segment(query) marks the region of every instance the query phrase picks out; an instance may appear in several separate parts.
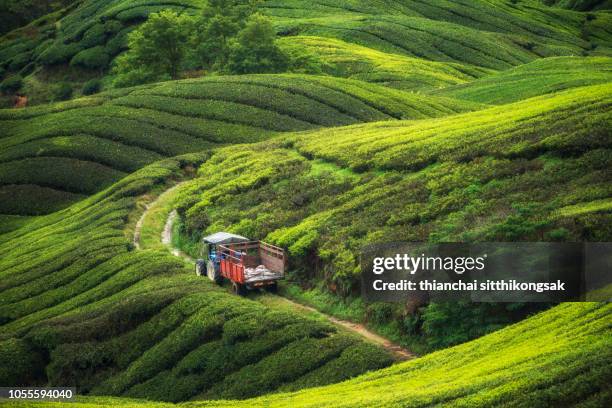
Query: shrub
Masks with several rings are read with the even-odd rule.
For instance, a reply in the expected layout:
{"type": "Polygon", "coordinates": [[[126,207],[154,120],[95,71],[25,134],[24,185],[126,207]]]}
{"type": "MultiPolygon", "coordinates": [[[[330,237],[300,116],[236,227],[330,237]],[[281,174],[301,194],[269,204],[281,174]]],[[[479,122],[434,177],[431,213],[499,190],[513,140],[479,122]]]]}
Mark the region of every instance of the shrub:
{"type": "Polygon", "coordinates": [[[4,94],[11,94],[17,92],[23,85],[23,81],[22,77],[18,75],[13,76],[9,77],[0,83],[0,91],[4,94]]]}
{"type": "Polygon", "coordinates": [[[31,52],[24,52],[19,54],[14,57],[13,58],[10,63],[9,68],[12,71],[17,71],[21,69],[27,65],[30,61],[32,56],[31,52]]]}
{"type": "Polygon", "coordinates": [[[76,54],[81,51],[81,46],[76,43],[65,44],[61,42],[56,42],[47,48],[40,54],[38,58],[39,62],[45,65],[54,65],[64,63],[69,61],[76,54]]]}
{"type": "Polygon", "coordinates": [[[11,338],[0,342],[0,382],[5,386],[20,386],[24,384],[30,384],[37,380],[38,373],[42,372],[42,368],[44,364],[41,356],[29,345],[24,340],[11,338]]]}
{"type": "Polygon", "coordinates": [[[80,52],[73,57],[69,65],[76,66],[81,66],[85,68],[94,69],[101,69],[106,68],[109,62],[110,57],[103,46],[95,46],[95,47],[86,49],[80,52]]]}
{"type": "Polygon", "coordinates": [[[98,79],[91,79],[84,84],[82,90],[82,94],[85,95],[91,95],[99,92],[101,88],[101,81],[98,79]]]}
{"type": "Polygon", "coordinates": [[[106,39],[106,26],[101,24],[95,24],[90,28],[86,31],[80,43],[81,47],[86,48],[94,47],[104,43],[106,39]]]}
{"type": "Polygon", "coordinates": [[[55,101],[60,101],[69,99],[72,96],[73,90],[71,86],[67,83],[63,82],[55,86],[52,91],[53,99],[55,101]]]}

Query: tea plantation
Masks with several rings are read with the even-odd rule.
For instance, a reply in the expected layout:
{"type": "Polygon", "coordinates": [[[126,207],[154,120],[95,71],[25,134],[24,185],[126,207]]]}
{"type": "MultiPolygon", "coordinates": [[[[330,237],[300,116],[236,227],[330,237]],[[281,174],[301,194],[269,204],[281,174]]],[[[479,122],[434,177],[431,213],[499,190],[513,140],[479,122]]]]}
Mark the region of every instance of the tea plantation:
{"type": "MultiPolygon", "coordinates": [[[[340,41],[343,54],[350,53],[370,61],[379,59],[377,52],[396,54],[386,63],[382,81],[401,87],[413,87],[420,83],[435,84],[446,83],[454,76],[471,76],[485,69],[503,70],[544,57],[580,55],[609,55],[611,51],[609,28],[612,24],[612,19],[605,2],[558,2],[552,5],[566,7],[572,11],[551,7],[538,0],[453,2],[445,0],[400,2],[391,0],[337,2],[293,0],[269,0],[258,3],[258,11],[271,18],[278,33],[294,46],[301,46],[305,36],[324,37],[316,41],[340,41]],[[450,71],[451,78],[431,78],[431,72],[420,79],[411,74],[395,73],[406,64],[430,71],[450,71]],[[452,64],[448,67],[402,60],[403,56],[452,64]],[[453,71],[463,65],[459,74],[453,71]],[[352,51],[350,45],[358,45],[352,51]]],[[[0,38],[0,79],[18,75],[25,78],[23,88],[35,104],[59,98],[47,89],[64,82],[71,92],[80,93],[86,81],[103,76],[104,87],[113,81],[109,71],[116,56],[127,49],[128,35],[152,13],[167,9],[196,16],[205,4],[205,0],[180,0],[170,1],[84,0],[40,18],[23,27],[10,32],[0,38]]],[[[309,47],[326,59],[338,59],[338,55],[329,55],[329,46],[310,42],[309,47]]],[[[380,73],[363,75],[377,77],[380,73]]]]}
{"type": "Polygon", "coordinates": [[[325,62],[324,69],[334,76],[346,77],[406,90],[415,90],[447,87],[448,85],[463,84],[495,71],[464,64],[436,62],[397,54],[391,54],[332,38],[309,36],[291,36],[282,38],[281,45],[289,50],[304,49],[315,55],[321,60],[325,62]]]}
{"type": "Polygon", "coordinates": [[[612,59],[607,57],[558,57],[542,59],[466,83],[448,87],[431,93],[462,99],[491,104],[502,104],[540,95],[548,94],[567,89],[583,86],[609,82],[612,78],[612,59]]]}
{"type": "Polygon", "coordinates": [[[181,401],[200,395],[210,398],[245,398],[276,390],[287,383],[298,382],[303,387],[325,384],[389,365],[393,361],[386,352],[326,323],[268,308],[256,302],[237,297],[196,276],[179,260],[163,250],[132,251],[128,238],[143,198],[166,188],[166,183],[181,176],[181,169],[201,163],[206,155],[192,155],[159,162],[136,172],[103,191],[64,210],[33,220],[21,229],[0,236],[1,278],[0,320],[3,329],[0,338],[0,383],[5,384],[74,384],[81,392],[91,394],[137,396],[169,401],[181,401]],[[349,358],[354,369],[332,377],[326,375],[327,367],[346,364],[349,358]],[[249,386],[252,371],[268,373],[256,386],[249,386]]]}
{"type": "MultiPolygon", "coordinates": [[[[190,402],[177,405],[159,404],[160,407],[313,407],[390,406],[425,407],[437,405],[487,407],[496,406],[606,406],[612,397],[609,385],[612,356],[610,349],[609,322],[612,309],[610,305],[591,303],[576,304],[566,303],[515,325],[466,344],[429,355],[413,361],[404,363],[339,384],[290,393],[276,394],[246,401],[190,402]]],[[[143,402],[113,398],[81,398],[79,402],[69,405],[81,408],[116,405],[130,407],[146,406],[143,402]]],[[[54,403],[10,403],[6,406],[54,406],[54,403]]]]}
{"type": "MultiPolygon", "coordinates": [[[[279,73],[234,75],[203,71],[181,71],[181,79],[113,89],[112,60],[127,48],[127,36],[152,13],[167,8],[192,15],[200,14],[204,0],[76,0],[0,38],[0,75],[4,106],[21,103],[16,94],[28,96],[26,108],[0,109],[0,386],[75,386],[80,396],[71,407],[124,406],[258,406],[275,407],[424,406],[598,407],[612,404],[612,306],[598,303],[565,303],[560,305],[435,303],[416,305],[368,303],[360,298],[360,250],[366,244],[399,241],[610,241],[612,237],[612,18],[608,1],[488,0],[371,0],[333,1],[273,0],[258,2],[258,11],[271,19],[280,49],[311,62],[279,73]],[[386,350],[323,319],[260,301],[255,293],[243,299],[193,273],[193,266],[170,253],[159,237],[171,209],[178,210],[174,241],[193,256],[202,235],[223,230],[274,243],[286,249],[290,264],[279,294],[361,324],[421,356],[398,364],[386,350]],[[76,90],[72,100],[51,103],[50,86],[60,82],[76,90]],[[146,214],[137,247],[134,243],[138,220],[154,200],[173,187],[146,214]],[[78,89],[92,78],[103,90],[85,97],[78,89]],[[11,91],[11,79],[19,76],[21,89],[11,91]]],[[[58,406],[57,402],[2,402],[3,406],[58,406]]]]}
{"type": "Polygon", "coordinates": [[[482,106],[477,103],[435,96],[416,95],[379,86],[350,80],[332,80],[326,77],[292,75],[262,76],[216,77],[162,83],[106,93],[73,101],[21,110],[0,110],[0,195],[8,197],[18,193],[21,205],[17,206],[9,200],[0,200],[0,214],[35,215],[52,212],[106,187],[126,174],[162,158],[193,151],[200,151],[228,144],[261,141],[282,132],[375,121],[434,117],[472,110],[482,106]],[[46,208],[41,200],[50,203],[46,208]]]}
{"type": "Polygon", "coordinates": [[[178,208],[185,220],[186,233],[194,234],[225,230],[270,241],[288,249],[294,267],[304,271],[310,278],[327,279],[342,293],[350,294],[359,284],[358,254],[362,246],[381,240],[438,241],[575,240],[606,240],[609,235],[611,141],[609,133],[612,86],[608,84],[580,88],[470,113],[417,121],[382,122],[298,133],[258,145],[220,149],[201,167],[191,189],[179,201],[178,208]],[[317,273],[311,262],[313,253],[320,257],[324,268],[317,273]],[[571,216],[564,216],[570,208],[575,209],[571,216]]]}

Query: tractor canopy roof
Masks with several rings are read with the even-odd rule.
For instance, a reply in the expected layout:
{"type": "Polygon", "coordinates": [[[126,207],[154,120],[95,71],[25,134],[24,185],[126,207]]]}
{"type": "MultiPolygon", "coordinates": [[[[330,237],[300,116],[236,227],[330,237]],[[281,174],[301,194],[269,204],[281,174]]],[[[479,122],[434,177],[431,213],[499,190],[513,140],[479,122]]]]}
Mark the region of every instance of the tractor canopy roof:
{"type": "Polygon", "coordinates": [[[227,244],[231,243],[246,242],[251,240],[243,236],[225,232],[218,232],[213,234],[212,234],[202,238],[203,242],[211,244],[227,244]]]}

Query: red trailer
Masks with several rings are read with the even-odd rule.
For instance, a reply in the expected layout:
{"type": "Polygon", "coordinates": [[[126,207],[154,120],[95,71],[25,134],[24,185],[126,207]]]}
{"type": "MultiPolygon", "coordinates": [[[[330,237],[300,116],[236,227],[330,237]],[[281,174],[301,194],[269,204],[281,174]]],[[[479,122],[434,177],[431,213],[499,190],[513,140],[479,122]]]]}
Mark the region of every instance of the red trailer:
{"type": "Polygon", "coordinates": [[[210,279],[220,283],[225,278],[231,281],[235,293],[242,295],[249,289],[262,288],[275,292],[277,288],[277,281],[284,276],[286,261],[285,253],[283,249],[266,243],[262,241],[249,241],[242,237],[225,233],[217,233],[203,239],[208,246],[208,261],[206,273],[210,279]]]}

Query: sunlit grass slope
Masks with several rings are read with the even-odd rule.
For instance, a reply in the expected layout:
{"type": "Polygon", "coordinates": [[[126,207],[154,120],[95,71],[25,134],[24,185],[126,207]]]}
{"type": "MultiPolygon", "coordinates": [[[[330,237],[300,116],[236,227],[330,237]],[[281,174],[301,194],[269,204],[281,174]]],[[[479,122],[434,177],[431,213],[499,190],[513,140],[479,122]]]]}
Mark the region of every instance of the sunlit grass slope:
{"type": "Polygon", "coordinates": [[[499,104],[512,102],[540,95],[552,93],[566,89],[612,81],[612,58],[602,57],[557,57],[542,59],[463,84],[449,87],[433,93],[451,97],[493,104],[499,104]]]}
{"type": "MultiPolygon", "coordinates": [[[[334,407],[372,406],[428,407],[435,405],[470,407],[519,407],[552,406],[598,407],[607,406],[612,399],[610,380],[612,376],[612,340],[609,327],[612,311],[612,305],[595,303],[567,303],[477,340],[350,380],[343,383],[291,393],[271,395],[244,401],[220,401],[192,402],[179,405],[185,407],[334,407]]],[[[148,404],[142,401],[107,398],[84,398],[69,406],[77,408],[104,406],[127,406],[139,407],[148,404]]],[[[29,403],[8,403],[8,406],[21,406],[52,407],[58,404],[41,402],[29,403]]]]}
{"type": "Polygon", "coordinates": [[[197,276],[180,260],[164,250],[134,251],[131,245],[131,232],[145,197],[153,196],[182,174],[181,168],[196,166],[206,158],[202,155],[192,155],[159,162],[138,171],[114,184],[109,188],[64,210],[32,220],[21,228],[0,236],[0,382],[4,385],[75,385],[80,393],[140,397],[169,401],[182,401],[198,396],[209,398],[244,398],[259,395],[296,384],[296,388],[326,384],[389,365],[393,361],[386,352],[351,335],[340,333],[331,325],[290,313],[272,309],[256,302],[237,297],[197,276]],[[351,369],[328,376],[329,367],[352,365],[351,369]],[[263,373],[256,384],[252,382],[253,373],[263,373]]]}
{"type": "Polygon", "coordinates": [[[315,55],[329,65],[328,71],[331,75],[351,78],[401,89],[414,90],[443,87],[458,84],[462,84],[491,73],[491,71],[473,66],[454,63],[443,63],[408,57],[404,55],[388,53],[330,38],[307,36],[284,37],[279,43],[282,47],[290,49],[295,48],[302,48],[315,55]]]}
{"type": "Polygon", "coordinates": [[[455,101],[445,97],[420,96],[357,81],[302,75],[263,75],[259,76],[218,77],[162,83],[115,91],[63,103],[18,110],[0,110],[0,197],[19,197],[19,206],[12,200],[0,200],[0,214],[33,215],[52,212],[106,187],[126,174],[158,159],[226,144],[260,141],[283,132],[374,121],[434,117],[475,109],[480,105],[467,101],[455,101]]]}
{"type": "Polygon", "coordinates": [[[302,153],[356,168],[407,169],[421,168],[440,160],[466,161],[485,153],[497,157],[528,157],[551,150],[571,153],[606,146],[610,143],[610,104],[612,100],[612,83],[578,88],[467,114],[455,115],[440,120],[387,123],[375,123],[363,126],[324,130],[296,139],[295,146],[302,153]]]}

